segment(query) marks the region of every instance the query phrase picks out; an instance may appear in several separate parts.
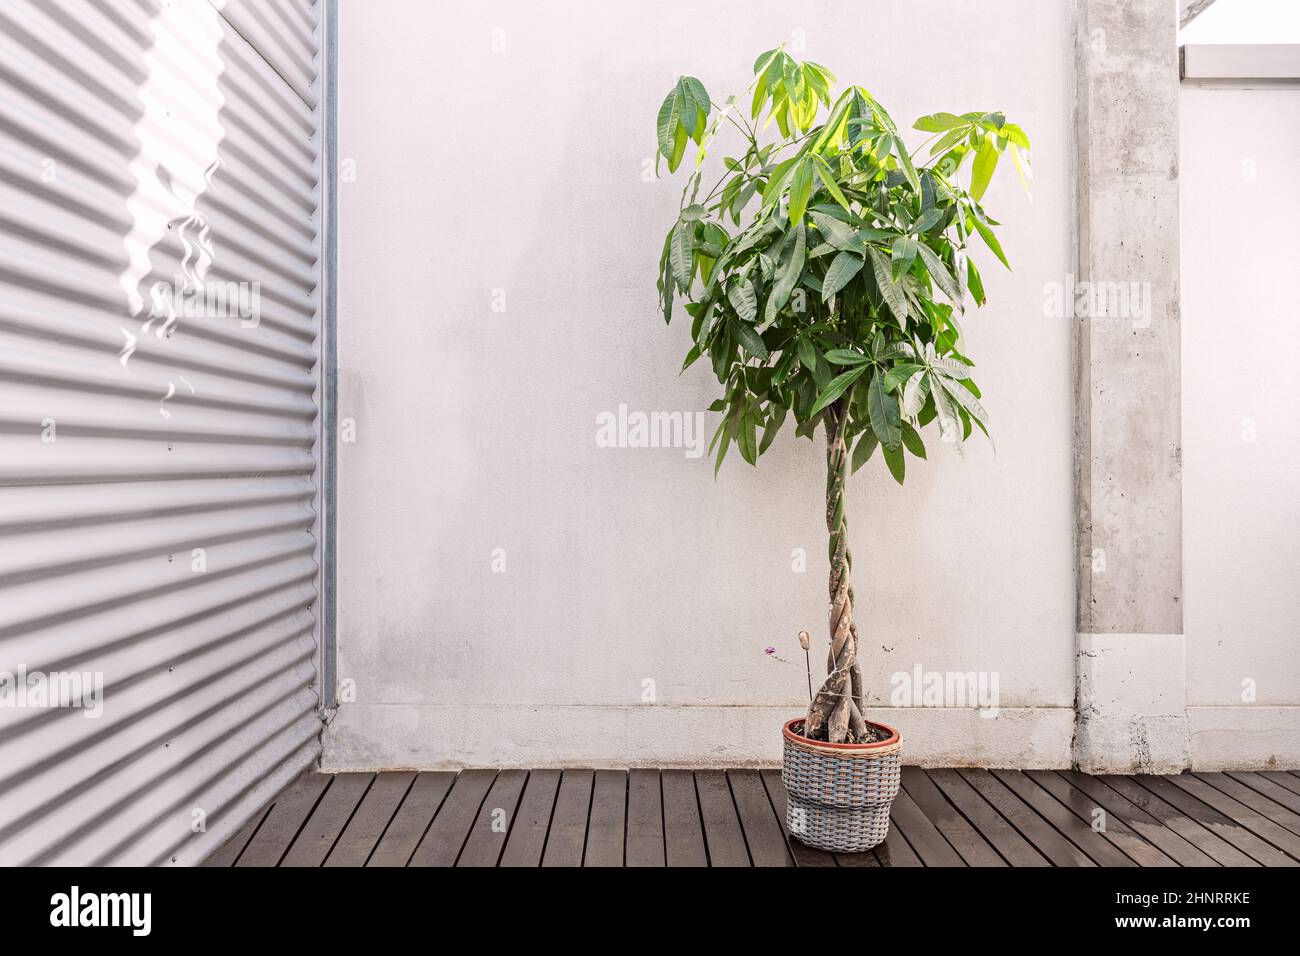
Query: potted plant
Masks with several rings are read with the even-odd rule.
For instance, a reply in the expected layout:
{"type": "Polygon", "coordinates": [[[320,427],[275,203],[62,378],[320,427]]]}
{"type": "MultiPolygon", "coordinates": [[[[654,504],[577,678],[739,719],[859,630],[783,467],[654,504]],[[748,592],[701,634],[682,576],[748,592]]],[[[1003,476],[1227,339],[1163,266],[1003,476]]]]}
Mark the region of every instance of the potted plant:
{"type": "Polygon", "coordinates": [[[752,466],[792,415],[796,434],[812,440],[819,425],[825,427],[830,600],[828,673],[804,715],[785,723],[783,777],[788,793],[787,825],[805,844],[840,851],[863,851],[884,840],[899,778],[900,735],[892,728],[867,720],[844,499],[846,480],[877,453],[896,482],[903,483],[907,456],[926,458],[921,429],[937,421],[941,442],[959,444],[988,422],[965,350],[960,319],[968,298],[983,306],[985,289],[967,247],[977,237],[1004,265],[1008,264],[980,201],[1002,156],[1008,152],[1029,188],[1029,140],[999,112],[931,113],[914,124],[931,137],[910,153],[889,113],[863,86],[852,86],[835,96],[831,72],[816,63],[796,61],[780,46],[757,57],[746,112],[733,96],[718,105],[694,76],[679,78],[657,114],[658,153],[675,172],[693,141],[696,157],[683,189],[679,213],[664,241],[658,281],[663,318],[670,322],[675,297],[684,299],[693,341],[681,370],[706,357],[725,393],[709,407],[724,414],[710,447],[717,471],[732,444],[752,466]],[[710,189],[705,187],[704,159],[721,132],[739,143],[710,189]]]}

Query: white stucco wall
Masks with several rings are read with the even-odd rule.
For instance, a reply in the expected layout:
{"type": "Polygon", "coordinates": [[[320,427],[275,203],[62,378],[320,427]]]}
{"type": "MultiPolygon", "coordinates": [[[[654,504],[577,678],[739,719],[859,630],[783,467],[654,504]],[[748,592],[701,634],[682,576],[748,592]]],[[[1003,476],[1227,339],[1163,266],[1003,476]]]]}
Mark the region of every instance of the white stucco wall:
{"type": "Polygon", "coordinates": [[[1300,361],[1295,281],[1300,245],[1292,220],[1300,201],[1295,172],[1300,162],[1300,87],[1221,88],[1185,84],[1181,95],[1183,344],[1184,556],[1188,712],[1193,764],[1201,768],[1300,764],[1300,539],[1300,501],[1295,468],[1300,459],[1300,431],[1295,422],[1293,372],[1300,361]]]}
{"type": "Polygon", "coordinates": [[[991,720],[968,708],[875,710],[903,732],[909,761],[1059,767],[1069,763],[1074,687],[1070,323],[1044,317],[1044,287],[1071,272],[1073,216],[1071,4],[1041,1],[806,3],[747,2],[417,4],[393,1],[340,5],[339,416],[356,434],[339,447],[338,636],[343,702],[324,736],[324,767],[588,764],[609,766],[773,762],[779,757],[779,721],[800,713],[807,699],[802,666],[765,659],[765,644],[795,659],[797,630],[807,627],[825,648],[824,450],[785,433],[755,471],[732,453],[715,482],[710,461],[672,449],[597,448],[599,412],[704,410],[719,392],[703,362],[679,378],[690,328],[657,315],[654,282],[662,235],[676,213],[681,178],[644,182],[657,108],[677,73],[696,74],[716,98],[745,88],[754,56],[791,34],[842,79],[867,84],[903,125],[927,111],[1002,108],[1032,135],[1037,177],[1032,205],[1007,169],[986,197],[1015,272],[981,258],[990,304],[965,324],[998,448],[973,440],[962,459],[930,439],[931,460],[898,489],[877,460],[852,480],[850,515],[864,662],[873,698],[888,704],[891,673],[914,670],[996,672],[1001,715],[991,720]],[[806,572],[791,570],[797,548],[807,551],[806,572]]]}

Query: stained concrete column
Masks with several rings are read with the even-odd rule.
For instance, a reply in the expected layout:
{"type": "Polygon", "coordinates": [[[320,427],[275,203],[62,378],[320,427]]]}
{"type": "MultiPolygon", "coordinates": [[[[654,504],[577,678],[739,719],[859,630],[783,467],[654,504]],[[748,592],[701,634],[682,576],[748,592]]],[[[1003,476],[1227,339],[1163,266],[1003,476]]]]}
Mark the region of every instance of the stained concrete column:
{"type": "Polygon", "coordinates": [[[1075,280],[1077,414],[1075,444],[1078,561],[1076,765],[1086,771],[1172,771],[1187,766],[1186,676],[1182,605],[1182,503],[1181,499],[1178,172],[1179,80],[1176,43],[1176,0],[1076,0],[1076,51],[1078,183],[1078,275],[1075,280]]]}

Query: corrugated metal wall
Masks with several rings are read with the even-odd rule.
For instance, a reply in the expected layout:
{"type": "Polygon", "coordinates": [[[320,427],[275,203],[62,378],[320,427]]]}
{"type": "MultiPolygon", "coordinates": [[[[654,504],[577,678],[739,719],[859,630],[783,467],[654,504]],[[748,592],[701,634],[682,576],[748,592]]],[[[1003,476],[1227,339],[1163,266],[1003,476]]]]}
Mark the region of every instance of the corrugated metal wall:
{"type": "Polygon", "coordinates": [[[197,863],[318,754],[316,496],[319,168],[317,89],[318,10],[306,0],[0,0],[0,863],[197,863]],[[56,681],[87,674],[82,707],[47,707],[38,692],[45,675],[56,681]],[[95,715],[95,675],[102,675],[102,714],[95,715]]]}

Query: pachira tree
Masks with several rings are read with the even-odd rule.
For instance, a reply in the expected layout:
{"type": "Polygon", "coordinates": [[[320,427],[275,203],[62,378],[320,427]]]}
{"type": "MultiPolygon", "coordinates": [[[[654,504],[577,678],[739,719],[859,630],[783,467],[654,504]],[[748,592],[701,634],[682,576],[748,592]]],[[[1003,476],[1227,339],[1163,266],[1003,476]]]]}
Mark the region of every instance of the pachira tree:
{"type": "Polygon", "coordinates": [[[981,200],[1003,154],[1009,153],[1028,190],[1030,144],[1025,132],[998,112],[932,113],[913,124],[931,137],[910,152],[890,114],[862,85],[833,93],[834,78],[826,68],[774,49],[757,57],[747,115],[734,96],[716,104],[697,78],[681,77],[667,95],[658,115],[658,152],[676,172],[693,142],[696,160],[686,179],[678,216],[665,237],[658,284],[664,320],[671,321],[675,299],[683,299],[693,340],[682,371],[706,357],[725,392],[710,408],[724,414],[709,451],[716,452],[715,473],[732,445],[753,466],[792,416],[797,435],[813,439],[819,424],[826,430],[826,517],[829,534],[830,646],[827,677],[810,703],[803,736],[835,743],[869,743],[874,732],[864,717],[865,693],[859,661],[844,494],[846,479],[877,455],[897,482],[904,482],[907,457],[926,458],[922,429],[936,421],[942,443],[960,444],[977,428],[987,436],[988,420],[964,345],[961,320],[968,301],[986,303],[980,271],[967,251],[975,239],[1005,266],[1007,262],[981,200]],[[744,150],[723,158],[719,179],[705,190],[705,159],[723,129],[738,132],[744,150]]]}

